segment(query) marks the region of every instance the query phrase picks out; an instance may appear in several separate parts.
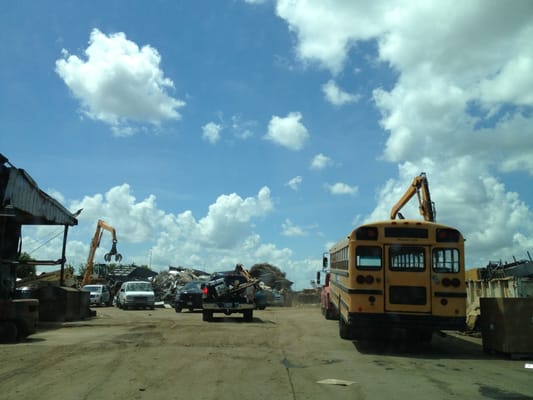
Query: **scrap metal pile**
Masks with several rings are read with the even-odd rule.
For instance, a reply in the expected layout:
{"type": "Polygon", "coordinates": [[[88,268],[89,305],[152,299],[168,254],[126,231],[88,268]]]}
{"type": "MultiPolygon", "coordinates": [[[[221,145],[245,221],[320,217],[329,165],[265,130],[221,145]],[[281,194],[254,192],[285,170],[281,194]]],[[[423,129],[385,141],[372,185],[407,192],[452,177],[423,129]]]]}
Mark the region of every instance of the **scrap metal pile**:
{"type": "Polygon", "coordinates": [[[523,260],[517,260],[513,256],[514,262],[507,262],[503,263],[502,261],[496,262],[490,262],[485,269],[481,271],[481,278],[489,280],[497,278],[514,277],[533,277],[533,261],[529,252],[527,252],[529,260],[521,259],[523,260]]]}
{"type": "MultiPolygon", "coordinates": [[[[104,284],[108,285],[113,296],[117,293],[122,283],[126,281],[138,280],[151,281],[154,290],[156,302],[162,302],[173,305],[175,299],[176,291],[191,281],[207,281],[212,277],[212,273],[190,268],[169,266],[167,270],[156,272],[144,267],[140,267],[133,265],[120,265],[108,270],[104,264],[95,264],[95,270],[99,274],[92,277],[91,282],[104,284]]],[[[281,305],[289,302],[292,282],[285,278],[285,273],[278,268],[268,264],[256,264],[249,270],[244,270],[247,275],[248,282],[237,289],[242,290],[253,285],[257,293],[261,291],[266,303],[272,305],[281,305]],[[279,301],[280,296],[285,300],[279,301]]],[[[30,281],[19,282],[18,286],[30,286],[35,289],[41,286],[47,286],[51,284],[49,275],[55,277],[53,284],[59,286],[59,271],[53,273],[43,274],[30,281]]],[[[67,275],[64,280],[66,286],[78,287],[80,278],[67,275]]]]}
{"type": "Polygon", "coordinates": [[[467,300],[467,326],[469,330],[476,331],[480,329],[480,298],[533,298],[533,260],[528,250],[528,259],[517,260],[513,255],[513,262],[490,261],[486,267],[466,270],[467,300]]]}
{"type": "Polygon", "coordinates": [[[262,282],[269,288],[279,291],[289,291],[293,282],[292,282],[286,278],[286,274],[277,267],[265,263],[263,264],[256,264],[252,266],[249,272],[252,277],[257,278],[258,281],[262,282]]]}
{"type": "Polygon", "coordinates": [[[180,267],[169,267],[169,271],[161,271],[154,277],[152,283],[156,301],[162,301],[166,303],[173,303],[175,295],[177,289],[183,286],[187,283],[194,280],[207,280],[210,274],[199,270],[180,267]]]}
{"type": "Polygon", "coordinates": [[[251,298],[253,302],[253,292],[249,292],[247,289],[258,284],[258,280],[250,275],[249,271],[244,268],[241,264],[237,264],[234,273],[245,278],[243,281],[237,280],[233,282],[229,281],[228,280],[225,275],[221,275],[215,279],[210,281],[208,285],[213,287],[215,291],[211,292],[214,298],[220,298],[226,296],[230,296],[244,292],[250,293],[251,298]]]}
{"type": "MultiPolygon", "coordinates": [[[[156,298],[156,301],[162,301],[166,303],[173,303],[176,291],[188,282],[195,280],[208,281],[212,273],[210,273],[195,269],[171,266],[167,271],[162,271],[152,278],[152,282],[156,298]]],[[[249,286],[253,286],[264,291],[269,294],[273,292],[288,292],[293,282],[285,278],[285,273],[278,268],[268,264],[255,264],[249,271],[245,269],[240,274],[245,274],[249,283],[243,285],[237,290],[242,290],[249,286]]]]}

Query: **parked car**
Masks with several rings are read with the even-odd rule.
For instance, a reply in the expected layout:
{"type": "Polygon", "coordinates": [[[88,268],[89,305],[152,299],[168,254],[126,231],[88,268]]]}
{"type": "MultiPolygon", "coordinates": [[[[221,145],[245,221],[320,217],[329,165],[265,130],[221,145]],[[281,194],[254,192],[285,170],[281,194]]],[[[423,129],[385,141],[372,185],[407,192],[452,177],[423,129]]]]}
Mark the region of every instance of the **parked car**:
{"type": "Polygon", "coordinates": [[[195,280],[187,283],[181,288],[176,291],[174,306],[176,312],[179,313],[185,308],[192,312],[195,309],[202,309],[202,289],[201,287],[202,281],[195,280]]]}
{"type": "Polygon", "coordinates": [[[255,301],[256,309],[263,310],[266,308],[267,304],[267,294],[265,290],[263,289],[257,289],[255,293],[255,301]]]}
{"type": "Polygon", "coordinates": [[[284,298],[282,294],[279,291],[275,290],[273,291],[272,292],[272,297],[269,303],[270,305],[275,306],[283,306],[284,304],[284,298]]]}
{"type": "Polygon", "coordinates": [[[108,286],[104,284],[91,284],[85,285],[82,289],[90,292],[90,305],[105,306],[103,305],[110,306],[112,303],[112,298],[110,290],[108,286]]]}
{"type": "Polygon", "coordinates": [[[37,298],[37,289],[33,287],[27,286],[23,286],[25,287],[17,287],[16,290],[15,294],[15,298],[23,299],[30,298],[37,298]]]}
{"type": "Polygon", "coordinates": [[[155,306],[155,295],[151,283],[144,281],[127,281],[122,284],[116,298],[116,303],[117,307],[122,309],[139,308],[149,308],[153,310],[155,306]]]}

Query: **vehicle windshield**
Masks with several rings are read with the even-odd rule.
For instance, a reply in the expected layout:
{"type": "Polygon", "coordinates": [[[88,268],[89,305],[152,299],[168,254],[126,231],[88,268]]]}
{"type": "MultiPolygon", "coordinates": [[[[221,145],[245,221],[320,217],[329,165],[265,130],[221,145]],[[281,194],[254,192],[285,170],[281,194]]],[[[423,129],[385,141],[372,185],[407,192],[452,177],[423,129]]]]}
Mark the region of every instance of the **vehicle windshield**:
{"type": "Polygon", "coordinates": [[[102,287],[101,286],[93,285],[87,285],[83,287],[83,289],[92,292],[98,292],[102,291],[102,287]]]}
{"type": "Polygon", "coordinates": [[[129,283],[126,288],[126,290],[131,291],[152,291],[152,285],[148,282],[132,282],[134,283],[129,283]]]}
{"type": "Polygon", "coordinates": [[[201,289],[201,285],[200,282],[195,281],[193,282],[188,282],[187,285],[186,283],[182,289],[183,290],[199,290],[201,289]]]}
{"type": "Polygon", "coordinates": [[[226,284],[236,285],[237,284],[236,281],[239,284],[246,282],[247,280],[244,276],[237,274],[226,274],[224,277],[226,284]]]}

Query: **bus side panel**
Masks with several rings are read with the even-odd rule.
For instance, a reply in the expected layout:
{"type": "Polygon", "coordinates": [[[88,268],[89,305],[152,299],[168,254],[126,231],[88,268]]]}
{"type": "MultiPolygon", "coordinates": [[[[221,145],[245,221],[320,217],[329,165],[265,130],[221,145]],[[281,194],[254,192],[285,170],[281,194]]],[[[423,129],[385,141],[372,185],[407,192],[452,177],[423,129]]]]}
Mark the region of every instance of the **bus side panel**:
{"type": "Polygon", "coordinates": [[[381,279],[376,284],[377,286],[370,284],[364,286],[353,284],[349,288],[348,283],[353,277],[350,278],[332,273],[330,283],[330,295],[332,302],[339,312],[339,318],[340,336],[345,339],[359,339],[372,338],[375,334],[374,327],[382,325],[380,323],[375,324],[379,317],[384,315],[384,298],[381,279]]]}
{"type": "Polygon", "coordinates": [[[442,327],[439,329],[448,330],[464,330],[466,326],[466,290],[464,278],[458,278],[458,274],[437,274],[432,285],[432,303],[433,315],[442,321],[442,327]],[[461,284],[456,288],[445,286],[441,283],[446,279],[450,280],[455,279],[460,279],[461,284]]]}
{"type": "Polygon", "coordinates": [[[346,271],[338,271],[332,270],[330,276],[330,299],[333,306],[334,307],[339,318],[339,324],[345,323],[349,323],[350,301],[351,303],[348,286],[347,287],[349,279],[346,271]]]}
{"type": "Polygon", "coordinates": [[[347,286],[348,282],[348,278],[346,277],[344,272],[338,272],[332,271],[330,277],[330,299],[332,303],[337,310],[341,311],[341,304],[344,304],[344,308],[347,310],[349,307],[349,301],[348,288],[347,286]]]}
{"type": "Polygon", "coordinates": [[[341,289],[338,282],[338,276],[333,270],[330,274],[330,289],[329,293],[330,301],[332,305],[335,309],[337,314],[341,313],[340,312],[341,289]]]}

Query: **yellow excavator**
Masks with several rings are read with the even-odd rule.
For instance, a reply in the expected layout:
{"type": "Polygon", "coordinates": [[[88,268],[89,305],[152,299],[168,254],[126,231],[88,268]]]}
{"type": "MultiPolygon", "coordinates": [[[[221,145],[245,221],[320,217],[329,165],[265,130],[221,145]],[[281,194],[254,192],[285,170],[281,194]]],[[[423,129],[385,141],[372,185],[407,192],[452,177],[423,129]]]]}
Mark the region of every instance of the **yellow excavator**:
{"type": "Polygon", "coordinates": [[[120,262],[122,259],[122,255],[117,252],[116,243],[117,245],[116,231],[113,227],[109,225],[103,220],[98,220],[96,230],[92,240],[86,267],[84,276],[81,285],[82,287],[90,282],[93,272],[94,262],[94,258],[96,250],[99,246],[103,232],[102,230],[108,230],[112,235],[112,247],[109,253],[104,254],[104,260],[109,263],[114,255],[115,261],[120,262]]]}
{"type": "Polygon", "coordinates": [[[404,219],[403,215],[399,212],[406,203],[416,194],[419,202],[419,213],[423,216],[425,221],[436,222],[436,212],[434,204],[431,200],[428,181],[425,173],[423,171],[420,175],[415,177],[412,183],[401,198],[392,208],[390,217],[393,221],[398,215],[399,219],[404,219]]]}

